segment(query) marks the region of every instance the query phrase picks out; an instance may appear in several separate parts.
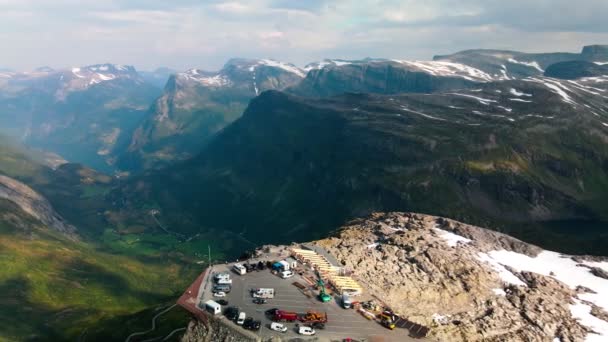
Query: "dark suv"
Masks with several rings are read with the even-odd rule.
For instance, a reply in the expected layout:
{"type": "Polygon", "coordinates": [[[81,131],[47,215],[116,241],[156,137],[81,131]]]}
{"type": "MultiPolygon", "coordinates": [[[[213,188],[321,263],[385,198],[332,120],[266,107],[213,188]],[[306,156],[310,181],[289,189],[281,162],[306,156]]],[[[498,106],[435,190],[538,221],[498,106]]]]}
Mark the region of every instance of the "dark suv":
{"type": "Polygon", "coordinates": [[[245,329],[252,330],[252,326],[254,321],[252,317],[247,317],[244,322],[243,325],[243,326],[245,329]]]}
{"type": "Polygon", "coordinates": [[[237,307],[231,306],[233,307],[228,307],[224,312],[225,317],[230,320],[235,321],[239,314],[239,310],[237,307]]]}
{"type": "Polygon", "coordinates": [[[243,325],[244,328],[250,330],[259,330],[261,326],[261,322],[259,321],[254,321],[252,317],[248,317],[245,321],[243,325]]]}

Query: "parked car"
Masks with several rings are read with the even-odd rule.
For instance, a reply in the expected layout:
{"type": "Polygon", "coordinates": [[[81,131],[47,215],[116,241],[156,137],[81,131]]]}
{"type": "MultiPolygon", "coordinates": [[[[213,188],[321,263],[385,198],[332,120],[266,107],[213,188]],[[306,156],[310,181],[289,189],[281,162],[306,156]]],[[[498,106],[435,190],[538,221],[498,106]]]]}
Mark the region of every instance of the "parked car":
{"type": "Polygon", "coordinates": [[[298,333],[302,335],[311,336],[316,334],[315,330],[313,328],[306,326],[300,326],[298,329],[298,333]]]}
{"type": "Polygon", "coordinates": [[[251,326],[251,330],[256,330],[254,331],[260,330],[261,326],[261,321],[257,320],[253,322],[251,326]]]}
{"type": "Polygon", "coordinates": [[[284,325],[280,323],[272,322],[270,325],[270,329],[274,331],[285,333],[289,329],[284,325]]]}
{"type": "Polygon", "coordinates": [[[252,317],[247,317],[243,323],[243,328],[250,330],[252,330],[252,325],[254,321],[252,317]]]}
{"type": "Polygon", "coordinates": [[[280,273],[281,278],[285,279],[293,277],[294,275],[293,271],[289,270],[288,271],[284,271],[280,273]]]}
{"type": "Polygon", "coordinates": [[[224,299],[220,299],[215,301],[217,302],[217,303],[223,306],[225,306],[229,304],[230,303],[226,300],[224,299]]]}
{"type": "Polygon", "coordinates": [[[268,316],[273,316],[276,312],[277,311],[280,309],[276,308],[272,308],[267,310],[266,309],[265,314],[268,316]]]}
{"type": "Polygon", "coordinates": [[[325,329],[325,324],[320,322],[314,322],[316,323],[312,323],[311,326],[314,329],[321,329],[319,330],[325,329]]]}
{"type": "Polygon", "coordinates": [[[222,292],[229,293],[231,290],[231,285],[227,284],[218,284],[213,287],[213,292],[222,292]]]}
{"type": "Polygon", "coordinates": [[[266,304],[267,302],[267,300],[263,298],[254,298],[253,301],[253,303],[258,304],[266,304]]]}
{"type": "Polygon", "coordinates": [[[265,263],[261,261],[259,261],[257,265],[258,270],[265,270],[266,268],[265,263]]]}
{"type": "Polygon", "coordinates": [[[241,325],[243,325],[245,321],[246,317],[246,313],[244,312],[240,312],[237,319],[236,324],[241,325]]]}
{"type": "Polygon", "coordinates": [[[220,292],[215,292],[213,293],[213,297],[222,298],[226,297],[226,293],[225,292],[219,291],[220,292]]]}
{"type": "Polygon", "coordinates": [[[228,307],[224,312],[225,317],[228,319],[233,321],[236,320],[239,314],[239,310],[238,308],[233,306],[234,307],[228,307]]]}

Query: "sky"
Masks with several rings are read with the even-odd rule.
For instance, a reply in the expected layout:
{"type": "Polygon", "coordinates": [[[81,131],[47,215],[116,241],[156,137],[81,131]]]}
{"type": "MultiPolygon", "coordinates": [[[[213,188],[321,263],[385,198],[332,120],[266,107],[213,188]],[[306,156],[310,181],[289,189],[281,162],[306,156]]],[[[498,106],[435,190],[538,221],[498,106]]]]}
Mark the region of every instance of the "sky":
{"type": "Polygon", "coordinates": [[[584,44],[608,44],[608,0],[375,0],[338,1],[320,0],[234,0],[0,0],[0,67],[26,71],[43,65],[58,68],[109,62],[132,65],[141,70],[149,70],[162,66],[183,70],[195,67],[210,70],[219,69],[229,57],[270,58],[293,63],[300,66],[326,58],[357,59],[367,57],[430,60],[433,55],[451,53],[470,48],[493,48],[535,52],[558,51],[578,52],[584,44]]]}

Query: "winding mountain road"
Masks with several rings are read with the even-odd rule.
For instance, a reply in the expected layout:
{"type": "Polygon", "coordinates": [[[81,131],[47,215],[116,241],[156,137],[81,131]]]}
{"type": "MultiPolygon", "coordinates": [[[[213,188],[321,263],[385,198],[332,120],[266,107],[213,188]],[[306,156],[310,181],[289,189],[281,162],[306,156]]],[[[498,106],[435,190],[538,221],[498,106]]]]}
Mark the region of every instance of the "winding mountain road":
{"type": "Polygon", "coordinates": [[[162,315],[166,313],[172,309],[176,306],[177,306],[177,302],[166,309],[162,311],[156,315],[152,318],[152,328],[146,331],[138,332],[133,333],[126,338],[125,342],[130,342],[131,338],[135,337],[136,336],[144,335],[155,330],[156,328],[156,319],[162,315]]]}

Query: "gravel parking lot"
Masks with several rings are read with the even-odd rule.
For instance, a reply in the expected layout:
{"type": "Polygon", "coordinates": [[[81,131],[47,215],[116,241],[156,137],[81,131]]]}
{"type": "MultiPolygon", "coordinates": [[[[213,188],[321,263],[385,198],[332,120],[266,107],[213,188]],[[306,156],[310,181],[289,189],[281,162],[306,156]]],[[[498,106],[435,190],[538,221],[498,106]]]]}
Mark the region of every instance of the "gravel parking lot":
{"type": "MultiPolygon", "coordinates": [[[[283,334],[269,330],[271,320],[265,317],[265,311],[272,308],[301,313],[311,310],[326,312],[328,316],[328,322],[323,330],[317,329],[316,337],[320,340],[331,341],[341,341],[345,338],[349,337],[359,341],[416,341],[407,336],[407,330],[399,329],[391,331],[372,321],[368,320],[352,309],[346,310],[341,307],[338,299],[328,303],[322,303],[313,295],[310,299],[292,284],[296,281],[305,285],[309,284],[298,275],[288,279],[284,279],[272,274],[269,270],[255,271],[241,276],[230,271],[232,264],[226,265],[215,265],[211,273],[229,272],[233,281],[231,291],[225,299],[229,301],[229,306],[236,306],[248,316],[262,322],[262,328],[256,333],[262,337],[268,337],[278,335],[285,337],[303,337],[297,334],[295,323],[284,323],[290,330],[283,334]],[[268,304],[254,304],[249,289],[261,287],[270,288],[275,288],[275,299],[268,299],[268,304]]],[[[201,301],[213,299],[211,291],[206,291],[201,301]]]]}

